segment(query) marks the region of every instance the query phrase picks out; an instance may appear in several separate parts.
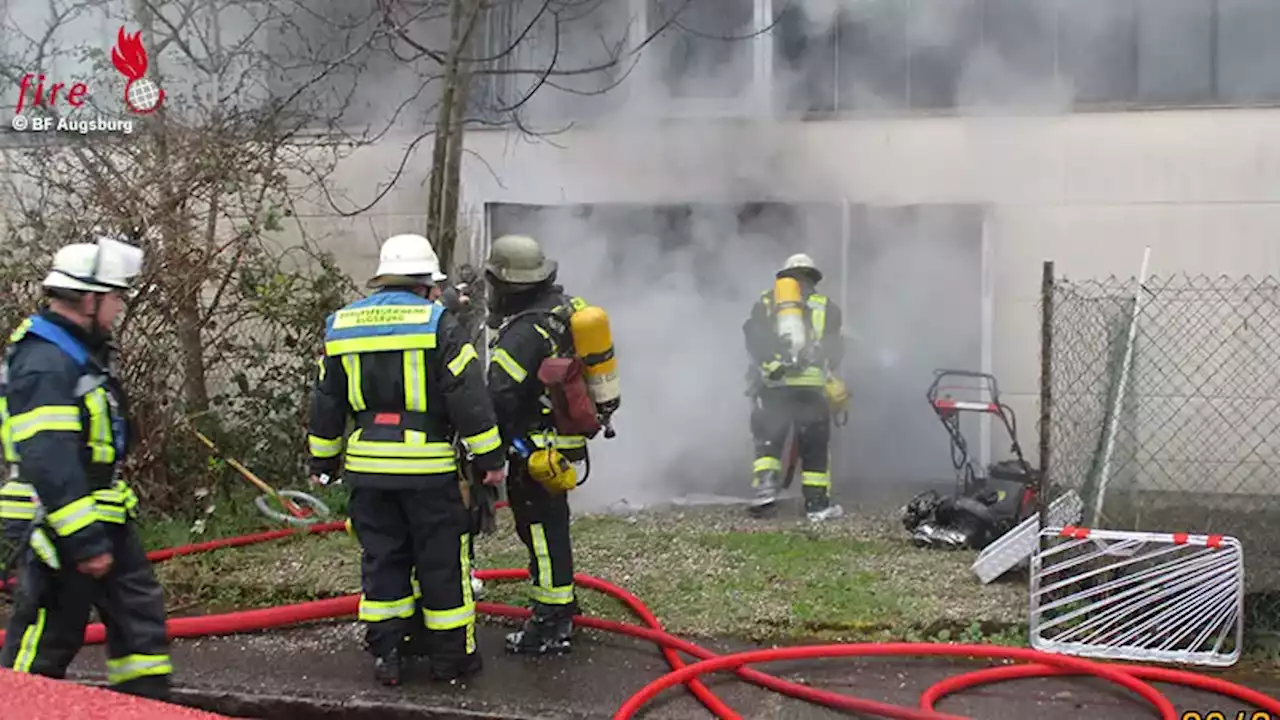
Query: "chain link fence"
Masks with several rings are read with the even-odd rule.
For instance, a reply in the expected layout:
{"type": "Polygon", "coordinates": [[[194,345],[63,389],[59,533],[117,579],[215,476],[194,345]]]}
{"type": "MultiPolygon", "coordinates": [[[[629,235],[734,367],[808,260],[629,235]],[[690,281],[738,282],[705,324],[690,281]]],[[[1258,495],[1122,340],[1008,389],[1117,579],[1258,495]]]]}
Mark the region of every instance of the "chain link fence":
{"type": "Polygon", "coordinates": [[[1140,531],[1224,534],[1239,538],[1245,550],[1249,627],[1255,631],[1280,631],[1280,554],[1272,552],[1280,538],[1280,278],[1182,276],[1149,278],[1138,288],[1136,279],[1072,280],[1056,278],[1047,267],[1043,294],[1042,404],[1048,408],[1041,418],[1048,425],[1040,443],[1049,499],[1074,489],[1085,502],[1084,523],[1092,527],[1140,531]]]}

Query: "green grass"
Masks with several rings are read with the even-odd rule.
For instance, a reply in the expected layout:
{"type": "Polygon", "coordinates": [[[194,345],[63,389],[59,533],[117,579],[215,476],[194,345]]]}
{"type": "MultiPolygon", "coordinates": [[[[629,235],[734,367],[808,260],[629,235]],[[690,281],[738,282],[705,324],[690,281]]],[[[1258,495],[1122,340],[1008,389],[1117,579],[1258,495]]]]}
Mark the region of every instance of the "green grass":
{"type": "MultiPolygon", "coordinates": [[[[725,635],[782,642],[809,639],[969,638],[1013,642],[1020,637],[1026,595],[1020,584],[982,586],[968,574],[969,554],[920,551],[910,547],[902,533],[865,520],[851,519],[816,528],[794,520],[758,521],[724,509],[642,514],[633,517],[583,516],[573,522],[577,570],[622,585],[644,600],[671,631],[696,636],[725,635]]],[[[181,614],[294,602],[359,591],[359,547],[345,534],[300,537],[248,547],[174,559],[158,568],[173,610],[181,614]]],[[[210,519],[202,536],[191,533],[187,520],[164,520],[147,525],[148,547],[160,547],[261,530],[270,524],[236,511],[236,519],[210,519]]],[[[498,533],[477,540],[479,568],[527,567],[527,555],[515,535],[509,512],[500,512],[498,533]]],[[[613,599],[583,589],[580,595],[583,611],[613,619],[634,621],[629,612],[613,599]]],[[[525,589],[523,583],[489,583],[487,600],[524,605],[525,589]]]]}

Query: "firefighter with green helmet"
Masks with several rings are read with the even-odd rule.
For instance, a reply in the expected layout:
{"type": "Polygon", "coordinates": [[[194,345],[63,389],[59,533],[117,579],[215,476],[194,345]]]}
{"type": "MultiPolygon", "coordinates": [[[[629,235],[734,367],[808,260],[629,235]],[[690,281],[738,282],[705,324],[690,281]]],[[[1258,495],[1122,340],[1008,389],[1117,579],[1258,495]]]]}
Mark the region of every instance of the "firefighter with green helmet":
{"type": "Polygon", "coordinates": [[[519,537],[527,549],[531,576],[530,599],[532,614],[521,629],[507,636],[507,650],[516,654],[542,654],[568,652],[577,608],[574,583],[574,562],[570,532],[570,508],[565,490],[538,483],[535,461],[552,457],[558,462],[578,462],[586,459],[587,436],[556,433],[546,387],[538,374],[544,360],[562,353],[571,340],[566,315],[586,303],[567,295],[556,282],[557,262],[546,258],[538,242],[527,236],[507,235],[494,240],[484,269],[488,290],[488,326],[496,331],[490,346],[488,385],[500,431],[509,442],[507,492],[519,537]]]}

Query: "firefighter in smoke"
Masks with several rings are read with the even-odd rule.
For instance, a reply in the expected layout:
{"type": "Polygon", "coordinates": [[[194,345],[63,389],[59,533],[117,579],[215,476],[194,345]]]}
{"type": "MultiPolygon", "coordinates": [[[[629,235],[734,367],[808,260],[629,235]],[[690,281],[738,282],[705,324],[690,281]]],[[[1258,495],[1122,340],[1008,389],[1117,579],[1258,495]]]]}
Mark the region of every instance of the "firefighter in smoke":
{"type": "Polygon", "coordinates": [[[611,340],[603,311],[567,294],[556,284],[557,262],[547,259],[537,241],[527,236],[507,235],[494,240],[485,268],[489,310],[488,326],[497,331],[491,345],[488,385],[503,437],[508,439],[510,464],[507,492],[519,536],[529,552],[531,616],[520,630],[506,636],[508,652],[537,655],[569,651],[577,608],[567,492],[578,484],[574,464],[586,460],[588,439],[600,429],[597,411],[609,438],[613,433],[608,418],[618,406],[611,340]],[[548,371],[557,362],[571,362],[575,351],[589,354],[587,380],[594,403],[585,412],[579,404],[567,409],[548,371]],[[598,341],[593,350],[582,347],[590,341],[598,341]]]}
{"type": "Polygon", "coordinates": [[[776,274],[774,289],[763,293],[743,327],[747,350],[754,364],[749,377],[754,402],[751,423],[755,446],[753,477],[756,498],[750,509],[754,516],[771,515],[784,482],[782,449],[793,426],[799,455],[805,511],[810,520],[819,521],[842,516],[842,507],[831,502],[830,441],[833,414],[842,415],[848,398],[843,384],[835,375],[843,358],[843,344],[840,334],[842,321],[839,307],[815,289],[823,275],[808,254],[794,254],[776,274]]]}
{"type": "Polygon", "coordinates": [[[99,237],[95,242],[70,244],[59,250],[43,283],[48,307],[24,321],[10,337],[0,381],[5,456],[15,484],[28,486],[30,515],[14,519],[23,525],[27,556],[21,562],[15,610],[7,628],[0,664],[16,671],[62,678],[81,647],[92,607],[106,626],[108,683],[121,692],[167,701],[172,670],[166,637],[164,596],[132,522],[138,498],[119,475],[130,441],[127,398],[116,369],[112,330],[143,261],[143,250],[113,238],[99,237]]]}
{"type": "Polygon", "coordinates": [[[499,485],[505,476],[503,446],[484,385],[484,372],[477,353],[450,312],[427,297],[441,276],[437,256],[425,236],[400,234],[384,241],[376,274],[369,284],[378,291],[337,311],[326,321],[325,352],[311,403],[309,441],[313,481],[320,482],[341,470],[350,491],[349,510],[353,532],[362,547],[362,590],[358,619],[366,624],[366,644],[374,659],[374,677],[385,685],[397,685],[420,605],[424,614],[426,649],[433,679],[458,680],[480,671],[482,663],[475,641],[475,607],[470,575],[470,519],[458,479],[458,462],[452,438],[459,434],[487,485],[499,485]],[[354,430],[343,440],[348,417],[354,419],[354,430]],[[421,598],[416,599],[413,579],[416,572],[421,598]]]}

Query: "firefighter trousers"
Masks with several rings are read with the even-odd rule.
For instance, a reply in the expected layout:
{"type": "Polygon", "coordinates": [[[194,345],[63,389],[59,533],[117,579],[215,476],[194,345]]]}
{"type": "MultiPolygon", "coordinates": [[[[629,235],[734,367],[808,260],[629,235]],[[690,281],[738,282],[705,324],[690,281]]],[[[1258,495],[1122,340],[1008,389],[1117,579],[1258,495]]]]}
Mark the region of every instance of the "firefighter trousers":
{"type": "Polygon", "coordinates": [[[119,691],[160,700],[168,699],[172,664],[168,652],[164,595],[131,521],[124,524],[103,523],[112,543],[113,566],[107,575],[98,580],[77,571],[72,564],[63,559],[64,566],[56,571],[30,552],[24,557],[19,573],[14,612],[7,629],[0,664],[9,669],[61,679],[82,646],[91,608],[95,609],[106,630],[108,683],[119,691]]]}
{"type": "Polygon", "coordinates": [[[831,420],[828,402],[822,388],[764,388],[758,395],[751,417],[751,424],[755,445],[755,459],[753,465],[753,485],[760,493],[775,493],[782,489],[786,458],[781,457],[788,435],[794,427],[799,459],[803,495],[807,512],[821,511],[831,504],[830,451],[831,420]]]}
{"type": "Polygon", "coordinates": [[[508,499],[515,521],[517,533],[529,554],[530,599],[537,618],[552,620],[577,615],[574,582],[574,564],[570,531],[570,510],[566,493],[550,493],[529,475],[527,464],[514,456],[510,463],[507,484],[508,499]]]}
{"type": "Polygon", "coordinates": [[[446,673],[471,665],[477,657],[475,633],[475,606],[470,580],[470,520],[454,475],[425,477],[422,489],[388,490],[360,486],[351,489],[348,511],[355,535],[362,548],[362,595],[359,607],[359,619],[366,624],[366,645],[375,657],[385,657],[400,647],[406,637],[416,634],[412,625],[421,616],[426,628],[425,643],[434,670],[446,673]]]}

